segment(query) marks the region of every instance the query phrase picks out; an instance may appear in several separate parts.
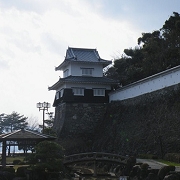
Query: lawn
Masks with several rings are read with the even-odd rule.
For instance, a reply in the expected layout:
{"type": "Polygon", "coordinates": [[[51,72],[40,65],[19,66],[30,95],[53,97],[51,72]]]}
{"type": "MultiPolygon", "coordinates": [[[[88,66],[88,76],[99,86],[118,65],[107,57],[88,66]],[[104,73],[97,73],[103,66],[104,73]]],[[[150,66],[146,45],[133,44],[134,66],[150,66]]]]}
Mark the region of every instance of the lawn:
{"type": "Polygon", "coordinates": [[[26,166],[30,166],[28,165],[14,165],[13,164],[14,159],[15,160],[19,160],[23,162],[25,157],[26,156],[20,156],[14,157],[10,156],[12,157],[6,157],[6,164],[12,165],[14,166],[13,167],[15,170],[16,171],[18,167],[26,166]]]}
{"type": "Polygon", "coordinates": [[[157,160],[157,161],[165,164],[171,166],[180,166],[180,163],[177,163],[164,160],[160,159],[157,160]]]}
{"type": "Polygon", "coordinates": [[[23,156],[14,157],[10,156],[12,157],[6,157],[6,163],[9,164],[13,164],[13,161],[16,160],[21,160],[23,162],[25,157],[23,156]]]}

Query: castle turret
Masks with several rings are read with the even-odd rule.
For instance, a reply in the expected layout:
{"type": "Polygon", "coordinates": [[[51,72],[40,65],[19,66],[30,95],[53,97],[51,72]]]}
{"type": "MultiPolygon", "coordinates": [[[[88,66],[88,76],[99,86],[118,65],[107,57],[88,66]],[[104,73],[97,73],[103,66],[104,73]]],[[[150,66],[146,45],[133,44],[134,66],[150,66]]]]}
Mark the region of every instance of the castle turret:
{"type": "Polygon", "coordinates": [[[96,49],[92,49],[76,48],[68,47],[64,61],[57,67],[55,68],[56,72],[57,70],[63,71],[63,78],[60,78],[58,82],[57,82],[48,89],[56,91],[55,99],[53,105],[55,107],[59,105],[60,103],[65,102],[91,103],[105,103],[109,102],[108,94],[112,89],[113,84],[114,86],[118,82],[103,76],[103,68],[104,68],[112,63],[111,61],[102,59],[99,55],[98,51],[96,49]]]}

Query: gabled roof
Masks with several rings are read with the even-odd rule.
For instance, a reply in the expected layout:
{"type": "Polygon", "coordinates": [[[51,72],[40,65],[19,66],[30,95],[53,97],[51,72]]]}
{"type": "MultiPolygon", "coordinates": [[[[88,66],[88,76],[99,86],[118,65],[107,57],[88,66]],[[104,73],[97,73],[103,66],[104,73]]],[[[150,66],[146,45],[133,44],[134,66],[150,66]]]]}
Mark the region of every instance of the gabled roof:
{"type": "Polygon", "coordinates": [[[82,63],[82,62],[85,63],[99,63],[103,64],[104,67],[112,63],[112,61],[101,59],[97,50],[95,49],[78,48],[76,48],[68,47],[67,51],[66,52],[65,60],[57,67],[56,66],[55,70],[62,70],[67,64],[71,62],[82,63]]]}
{"type": "Polygon", "coordinates": [[[104,77],[95,77],[79,76],[69,76],[65,78],[60,78],[58,82],[56,82],[56,83],[47,89],[52,90],[57,90],[62,84],[67,83],[75,83],[88,84],[86,83],[91,84],[105,84],[114,85],[118,83],[118,81],[104,77]]]}
{"type": "Polygon", "coordinates": [[[10,141],[27,140],[52,140],[56,139],[55,137],[46,135],[44,134],[37,133],[29,130],[21,129],[16,131],[15,131],[11,133],[3,134],[0,135],[0,141],[4,141],[5,140],[10,141]]]}

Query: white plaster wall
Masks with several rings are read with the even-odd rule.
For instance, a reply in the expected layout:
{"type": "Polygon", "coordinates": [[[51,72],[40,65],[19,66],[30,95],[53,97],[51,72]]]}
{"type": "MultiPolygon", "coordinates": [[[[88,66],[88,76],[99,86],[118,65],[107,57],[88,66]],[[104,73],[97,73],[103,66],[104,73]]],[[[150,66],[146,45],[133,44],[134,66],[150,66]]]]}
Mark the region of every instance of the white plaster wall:
{"type": "Polygon", "coordinates": [[[70,83],[72,84],[67,83],[65,84],[60,87],[59,87],[57,91],[61,90],[62,89],[67,88],[78,87],[87,89],[98,88],[103,88],[107,90],[111,90],[111,87],[108,85],[95,84],[91,84],[83,83],[85,84],[73,83],[74,84],[70,83]]]}
{"type": "Polygon", "coordinates": [[[132,98],[137,96],[155,91],[166,87],[174,85],[180,83],[180,66],[177,66],[175,67],[149,77],[136,82],[120,88],[119,89],[112,92],[109,95],[110,102],[112,101],[128,99],[128,98],[132,98]]]}
{"type": "MultiPolygon", "coordinates": [[[[91,76],[96,77],[102,77],[103,75],[103,65],[101,64],[85,63],[79,64],[81,63],[72,63],[68,65],[64,70],[69,69],[69,75],[76,76],[82,76],[82,73],[81,68],[92,68],[94,69],[93,71],[93,75],[91,76]]],[[[64,73],[63,76],[64,78],[64,73]]]]}

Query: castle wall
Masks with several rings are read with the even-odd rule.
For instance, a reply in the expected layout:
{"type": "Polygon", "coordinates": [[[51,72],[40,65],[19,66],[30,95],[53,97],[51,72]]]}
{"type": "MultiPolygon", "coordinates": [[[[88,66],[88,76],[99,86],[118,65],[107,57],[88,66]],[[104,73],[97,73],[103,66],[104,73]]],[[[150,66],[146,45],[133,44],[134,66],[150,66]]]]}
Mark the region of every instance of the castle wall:
{"type": "Polygon", "coordinates": [[[94,140],[94,136],[103,122],[105,114],[106,114],[107,106],[109,104],[103,103],[63,103],[56,107],[55,112],[55,119],[53,127],[53,129],[57,132],[59,140],[64,148],[68,151],[68,149],[72,149],[75,151],[77,145],[77,149],[86,149],[94,140]],[[79,146],[79,141],[80,143],[82,147],[79,146]]]}
{"type": "Polygon", "coordinates": [[[133,98],[120,101],[113,101],[110,103],[105,104],[101,103],[63,103],[56,107],[56,119],[54,125],[54,127],[58,133],[58,140],[65,149],[67,154],[72,154],[82,152],[102,151],[103,152],[115,152],[123,155],[130,154],[146,153],[149,152],[153,154],[161,155],[161,143],[162,145],[163,153],[174,152],[179,152],[180,144],[179,138],[180,134],[179,128],[180,124],[179,118],[180,114],[180,84],[179,84],[165,88],[133,98]]]}
{"type": "Polygon", "coordinates": [[[110,103],[111,101],[122,100],[132,98],[148,93],[150,93],[161,89],[175,85],[179,83],[180,83],[180,66],[177,66],[175,67],[162,72],[146,78],[128,85],[120,88],[117,90],[110,93],[109,95],[110,103]]]}

